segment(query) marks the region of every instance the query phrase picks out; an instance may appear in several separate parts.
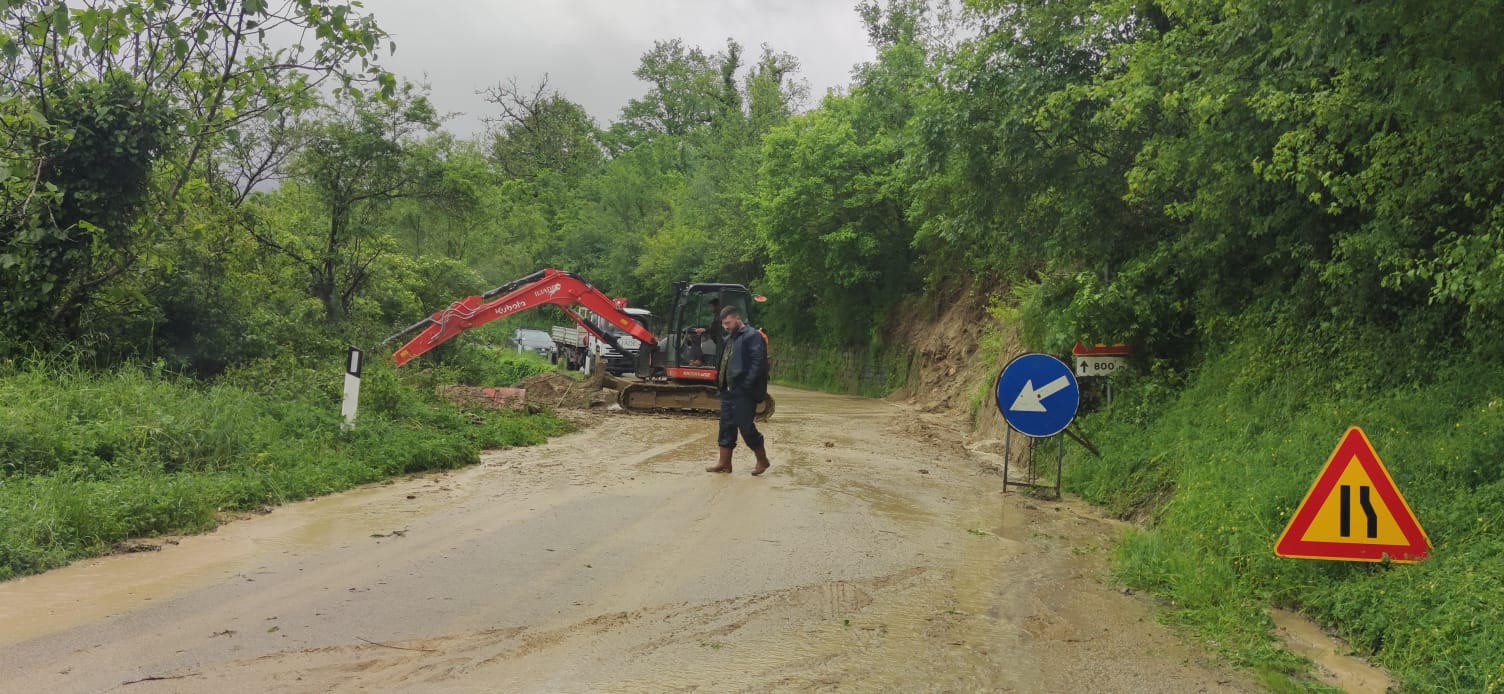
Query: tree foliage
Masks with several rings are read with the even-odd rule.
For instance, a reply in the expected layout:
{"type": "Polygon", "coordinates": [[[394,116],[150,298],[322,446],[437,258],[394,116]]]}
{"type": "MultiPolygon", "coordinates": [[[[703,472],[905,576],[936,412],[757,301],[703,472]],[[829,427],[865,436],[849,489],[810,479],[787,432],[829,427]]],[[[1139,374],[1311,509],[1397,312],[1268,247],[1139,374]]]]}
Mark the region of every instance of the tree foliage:
{"type": "Polygon", "coordinates": [[[55,347],[93,331],[84,321],[110,283],[132,269],[159,234],[176,227],[184,211],[179,202],[194,180],[221,183],[226,169],[216,164],[218,155],[234,156],[248,125],[310,107],[318,83],[333,76],[353,94],[367,81],[389,88],[391,79],[369,63],[383,35],[370,18],[361,16],[350,6],[309,0],[222,2],[191,0],[70,4],[35,0],[0,4],[0,188],[4,192],[0,261],[8,270],[0,299],[8,341],[55,347]],[[265,39],[269,30],[307,29],[318,38],[312,45],[276,49],[265,39]]]}
{"type": "Polygon", "coordinates": [[[98,81],[75,81],[58,85],[49,97],[47,116],[21,109],[22,101],[7,101],[0,117],[5,127],[0,136],[8,153],[2,170],[25,172],[4,179],[4,217],[0,221],[0,269],[6,271],[0,285],[0,317],[13,337],[50,345],[79,338],[81,313],[97,288],[127,268],[134,260],[141,216],[148,202],[152,169],[168,144],[174,121],[168,109],[141,84],[121,73],[108,74],[98,81]]]}
{"type": "Polygon", "coordinates": [[[12,341],[59,317],[78,316],[60,335],[80,335],[101,290],[159,244],[151,235],[185,229],[180,201],[196,184],[208,187],[226,221],[303,275],[302,288],[330,320],[351,316],[375,273],[402,254],[461,260],[498,284],[547,264],[575,270],[636,304],[660,308],[674,280],[742,281],[774,297],[764,319],[789,336],[855,347],[881,337],[887,310],[907,294],[962,273],[989,282],[1031,285],[1045,345],[1055,349],[1078,339],[1129,340],[1176,364],[1187,365],[1250,304],[1273,301],[1301,319],[1377,323],[1425,318],[1437,340],[1486,335],[1504,319],[1504,232],[1500,232],[1497,47],[1485,39],[1448,38],[1457,26],[1490,28],[1499,21],[1485,3],[1360,5],[1159,3],[873,0],[857,5],[876,56],[853,70],[852,84],[810,105],[795,56],[731,41],[709,49],[666,38],[646,50],[634,74],[645,88],[605,127],[543,79],[528,87],[512,77],[487,90],[494,128],[475,144],[393,127],[413,102],[368,63],[385,35],[351,6],[309,1],[223,3],[179,0],[148,4],[7,3],[4,18],[7,243],[12,341]],[[109,177],[113,190],[84,191],[105,179],[59,175],[68,157],[97,156],[81,117],[99,100],[142,105],[116,112],[103,129],[144,133],[109,154],[142,175],[109,177]],[[289,27],[311,28],[315,45],[277,49],[265,38],[289,27]],[[327,79],[348,88],[335,110],[319,110],[314,86],[327,79]],[[268,179],[285,184],[247,211],[236,211],[268,179]],[[363,79],[371,79],[381,97],[365,98],[363,79]]]}
{"type": "Polygon", "coordinates": [[[527,179],[551,174],[574,178],[596,171],[604,159],[595,123],[582,107],[548,87],[546,75],[533,89],[519,87],[515,78],[506,83],[500,83],[485,90],[486,100],[496,106],[501,113],[491,121],[493,127],[491,151],[504,176],[510,179],[527,179]]]}
{"type": "Polygon", "coordinates": [[[372,218],[394,200],[418,196],[438,196],[445,192],[436,150],[418,141],[418,135],[434,132],[438,126],[437,115],[425,97],[406,87],[401,98],[368,100],[357,97],[345,98],[333,116],[314,125],[291,169],[292,180],[304,185],[318,202],[315,227],[261,230],[252,224],[252,232],[261,241],[306,269],[310,276],[310,294],[324,306],[326,320],[337,321],[347,316],[355,299],[368,280],[372,264],[391,249],[390,237],[380,233],[372,218]]]}
{"type": "Polygon", "coordinates": [[[957,265],[1002,278],[1048,285],[1050,348],[1062,348],[1077,339],[1129,340],[1182,365],[1253,302],[1277,301],[1293,314],[1317,321],[1392,322],[1426,314],[1442,340],[1463,325],[1496,326],[1500,316],[1489,271],[1499,263],[1496,175],[1483,173],[1501,162],[1493,127],[1501,104],[1493,46],[1445,39],[1450,26],[1492,26],[1482,3],[1463,3],[1440,12],[1402,3],[1382,6],[1261,3],[1233,8],[1201,3],[1076,2],[972,2],[967,11],[979,30],[943,62],[942,88],[927,95],[913,123],[922,146],[909,154],[916,172],[916,242],[940,274],[957,265]]]}

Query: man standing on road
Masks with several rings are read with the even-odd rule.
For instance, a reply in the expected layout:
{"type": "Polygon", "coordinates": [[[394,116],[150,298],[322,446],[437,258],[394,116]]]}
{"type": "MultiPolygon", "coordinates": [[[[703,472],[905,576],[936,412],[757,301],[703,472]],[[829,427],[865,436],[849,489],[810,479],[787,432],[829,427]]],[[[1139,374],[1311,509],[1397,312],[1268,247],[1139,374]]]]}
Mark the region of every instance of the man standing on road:
{"type": "Polygon", "coordinates": [[[756,465],[751,475],[762,475],[770,466],[764,447],[764,438],[753,422],[757,402],[765,401],[769,374],[766,341],[756,328],[745,324],[738,308],[731,304],[720,311],[720,322],[726,333],[724,346],[721,352],[717,377],[720,398],[719,445],[719,462],[715,467],[706,468],[707,472],[728,473],[732,471],[732,456],[738,432],[756,457],[756,465]]]}

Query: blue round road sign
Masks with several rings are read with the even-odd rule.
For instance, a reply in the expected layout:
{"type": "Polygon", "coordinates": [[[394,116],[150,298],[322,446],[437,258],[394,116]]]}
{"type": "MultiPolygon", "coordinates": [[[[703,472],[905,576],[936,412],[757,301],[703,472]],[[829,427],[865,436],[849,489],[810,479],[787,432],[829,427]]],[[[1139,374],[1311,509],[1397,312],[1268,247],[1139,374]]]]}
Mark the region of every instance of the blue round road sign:
{"type": "Polygon", "coordinates": [[[995,394],[999,409],[1006,421],[1019,432],[1030,437],[1046,437],[1054,435],[1065,429],[1074,418],[1079,402],[1079,386],[1071,369],[1057,358],[1045,354],[1029,353],[1018,357],[1009,362],[998,378],[995,394]]]}

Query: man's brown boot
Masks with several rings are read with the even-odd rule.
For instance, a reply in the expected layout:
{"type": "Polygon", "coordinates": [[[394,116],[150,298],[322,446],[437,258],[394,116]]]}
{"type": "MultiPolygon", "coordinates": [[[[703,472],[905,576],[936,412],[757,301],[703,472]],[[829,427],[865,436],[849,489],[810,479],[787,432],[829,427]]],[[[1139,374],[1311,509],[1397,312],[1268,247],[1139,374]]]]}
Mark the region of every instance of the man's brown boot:
{"type": "Polygon", "coordinates": [[[754,469],[751,473],[754,477],[762,474],[770,467],[770,463],[767,457],[764,446],[751,449],[756,457],[756,465],[754,469]]]}
{"type": "Polygon", "coordinates": [[[732,458],[733,448],[721,447],[719,450],[719,461],[717,465],[713,467],[706,468],[706,472],[719,473],[728,473],[732,472],[732,458]]]}

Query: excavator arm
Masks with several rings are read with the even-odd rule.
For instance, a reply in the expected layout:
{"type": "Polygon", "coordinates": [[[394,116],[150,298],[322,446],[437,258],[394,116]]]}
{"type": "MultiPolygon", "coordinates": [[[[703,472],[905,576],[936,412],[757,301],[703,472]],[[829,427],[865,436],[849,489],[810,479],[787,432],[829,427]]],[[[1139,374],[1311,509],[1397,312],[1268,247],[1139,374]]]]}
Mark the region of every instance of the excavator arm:
{"type": "MultiPolygon", "coordinates": [[[[511,282],[479,295],[468,296],[384,340],[382,344],[387,344],[415,331],[422,331],[398,349],[394,357],[397,366],[401,366],[451,339],[465,330],[529,309],[548,304],[564,307],[578,305],[611,322],[638,339],[649,349],[657,345],[658,340],[653,334],[623,311],[621,305],[573,273],[549,268],[511,282]]],[[[611,345],[623,354],[629,353],[612,335],[580,317],[574,311],[563,311],[572,319],[591,334],[611,345]]]]}

